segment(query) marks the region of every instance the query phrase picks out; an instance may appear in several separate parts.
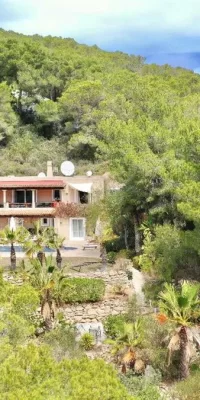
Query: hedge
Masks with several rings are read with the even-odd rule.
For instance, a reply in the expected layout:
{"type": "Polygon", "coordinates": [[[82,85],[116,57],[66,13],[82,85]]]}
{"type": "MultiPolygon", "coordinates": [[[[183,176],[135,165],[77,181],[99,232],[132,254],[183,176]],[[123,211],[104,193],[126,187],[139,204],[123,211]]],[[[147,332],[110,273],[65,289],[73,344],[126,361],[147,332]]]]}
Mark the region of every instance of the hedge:
{"type": "Polygon", "coordinates": [[[102,279],[88,278],[64,278],[62,281],[61,290],[59,294],[59,297],[62,302],[69,303],[94,302],[99,301],[103,298],[105,291],[105,284],[102,279]]]}

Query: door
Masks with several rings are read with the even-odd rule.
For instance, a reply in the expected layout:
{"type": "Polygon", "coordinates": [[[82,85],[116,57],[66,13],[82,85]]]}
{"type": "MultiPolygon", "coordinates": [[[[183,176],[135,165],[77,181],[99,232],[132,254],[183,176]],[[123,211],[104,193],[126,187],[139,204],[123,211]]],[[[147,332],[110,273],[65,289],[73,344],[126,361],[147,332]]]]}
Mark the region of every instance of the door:
{"type": "Polygon", "coordinates": [[[32,190],[26,190],[26,203],[28,203],[32,204],[32,190]]]}
{"type": "Polygon", "coordinates": [[[26,203],[25,202],[25,191],[23,190],[16,190],[15,193],[15,203],[22,204],[26,203]]]}
{"type": "Polygon", "coordinates": [[[85,219],[83,218],[72,218],[70,221],[70,239],[73,240],[84,240],[85,238],[85,219]]]}

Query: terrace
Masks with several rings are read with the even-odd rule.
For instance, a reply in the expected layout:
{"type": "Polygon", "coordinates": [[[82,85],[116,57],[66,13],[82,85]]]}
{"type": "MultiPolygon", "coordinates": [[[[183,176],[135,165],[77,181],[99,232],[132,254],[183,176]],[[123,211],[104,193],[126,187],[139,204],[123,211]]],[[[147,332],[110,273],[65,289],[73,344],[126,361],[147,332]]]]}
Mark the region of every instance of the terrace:
{"type": "Polygon", "coordinates": [[[0,182],[0,214],[5,215],[11,211],[8,212],[8,209],[14,209],[15,212],[18,209],[53,208],[54,208],[61,199],[62,197],[62,190],[66,184],[61,180],[49,179],[41,180],[41,179],[25,181],[26,180],[10,180],[6,181],[4,180],[0,182]]]}

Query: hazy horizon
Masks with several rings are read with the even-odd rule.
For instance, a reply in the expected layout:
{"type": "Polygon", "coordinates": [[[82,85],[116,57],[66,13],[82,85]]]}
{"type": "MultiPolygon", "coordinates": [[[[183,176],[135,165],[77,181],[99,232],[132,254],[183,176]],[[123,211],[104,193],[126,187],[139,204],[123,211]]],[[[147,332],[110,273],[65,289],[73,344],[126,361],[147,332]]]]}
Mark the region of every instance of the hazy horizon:
{"type": "Polygon", "coordinates": [[[200,67],[200,27],[198,23],[200,12],[200,4],[198,0],[192,0],[186,4],[179,0],[172,1],[146,0],[102,0],[97,4],[90,0],[75,0],[71,3],[67,0],[20,0],[0,0],[1,13],[0,18],[0,26],[4,29],[26,34],[36,34],[69,37],[74,38],[77,42],[89,45],[96,45],[106,51],[121,51],[131,54],[140,55],[146,57],[148,62],[163,64],[167,63],[173,66],[179,66],[196,70],[200,67]]]}

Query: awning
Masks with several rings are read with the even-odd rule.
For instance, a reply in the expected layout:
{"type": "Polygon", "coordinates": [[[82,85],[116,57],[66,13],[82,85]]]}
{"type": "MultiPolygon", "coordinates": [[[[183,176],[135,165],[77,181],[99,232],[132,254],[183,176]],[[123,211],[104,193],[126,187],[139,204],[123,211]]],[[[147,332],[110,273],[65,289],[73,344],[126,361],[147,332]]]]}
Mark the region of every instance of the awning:
{"type": "Polygon", "coordinates": [[[92,183],[87,183],[71,184],[70,182],[69,186],[74,189],[79,191],[87,193],[91,193],[92,187],[92,183]]]}

